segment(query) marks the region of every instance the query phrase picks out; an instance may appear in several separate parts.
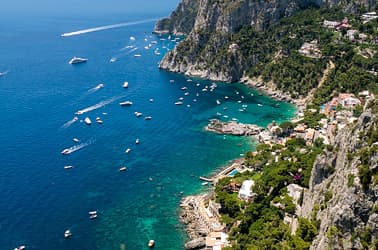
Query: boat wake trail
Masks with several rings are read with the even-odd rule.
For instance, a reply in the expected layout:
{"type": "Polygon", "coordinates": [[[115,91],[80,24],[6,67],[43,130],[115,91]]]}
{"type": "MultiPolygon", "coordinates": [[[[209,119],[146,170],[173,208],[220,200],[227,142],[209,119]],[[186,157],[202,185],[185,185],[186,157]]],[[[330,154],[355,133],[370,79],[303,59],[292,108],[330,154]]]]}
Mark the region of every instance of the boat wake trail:
{"type": "Polygon", "coordinates": [[[88,93],[93,93],[100,89],[104,87],[104,84],[101,84],[97,85],[98,86],[92,88],[88,90],[88,93]]]}
{"type": "Polygon", "coordinates": [[[111,29],[123,27],[140,24],[157,21],[157,20],[161,18],[156,18],[152,19],[147,19],[138,21],[121,23],[117,24],[103,26],[91,28],[86,29],[72,32],[65,33],[61,34],[62,37],[66,37],[84,34],[94,32],[111,29]]]}
{"type": "Polygon", "coordinates": [[[61,129],[65,129],[72,125],[72,124],[78,120],[78,117],[74,116],[76,117],[72,117],[74,118],[72,119],[71,120],[66,122],[66,123],[61,126],[61,129]]]}
{"type": "Polygon", "coordinates": [[[66,155],[69,154],[70,154],[83,148],[93,143],[94,142],[96,141],[94,140],[89,140],[89,141],[82,143],[81,144],[72,146],[63,150],[61,153],[66,155]]]}
{"type": "Polygon", "coordinates": [[[126,56],[130,54],[138,49],[138,47],[136,47],[124,53],[120,53],[116,55],[113,56],[110,61],[112,62],[116,61],[116,60],[126,56]]]}
{"type": "Polygon", "coordinates": [[[113,97],[109,99],[102,101],[96,104],[86,108],[80,110],[75,113],[75,114],[79,115],[95,110],[100,108],[115,101],[125,96],[116,96],[118,97],[113,97]]]}

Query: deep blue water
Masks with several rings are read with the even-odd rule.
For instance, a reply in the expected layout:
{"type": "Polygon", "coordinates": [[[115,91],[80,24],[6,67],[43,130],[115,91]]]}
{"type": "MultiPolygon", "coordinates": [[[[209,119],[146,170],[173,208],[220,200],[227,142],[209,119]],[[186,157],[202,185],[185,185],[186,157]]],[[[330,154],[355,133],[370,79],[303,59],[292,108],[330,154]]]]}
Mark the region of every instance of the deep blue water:
{"type": "Polygon", "coordinates": [[[209,119],[219,117],[225,120],[236,118],[240,121],[266,125],[273,120],[280,121],[290,118],[295,110],[292,106],[274,101],[240,84],[229,84],[217,83],[218,87],[214,92],[200,90],[212,83],[193,78],[189,83],[187,77],[158,70],[157,63],[166,51],[175,45],[173,41],[163,40],[152,34],[153,22],[69,37],[60,37],[61,33],[110,24],[141,20],[159,16],[140,16],[112,16],[36,17],[30,18],[2,17],[0,33],[0,72],[10,71],[0,78],[0,145],[2,150],[0,157],[0,249],[9,249],[24,244],[30,249],[147,249],[148,239],[156,239],[156,249],[182,249],[186,238],[177,215],[179,201],[182,196],[203,191],[197,176],[208,174],[253,147],[254,142],[247,138],[225,137],[206,132],[202,129],[209,119]],[[104,101],[114,101],[102,107],[79,116],[79,120],[68,126],[62,126],[74,117],[77,111],[98,104],[104,101]],[[74,137],[91,144],[65,157],[60,153],[63,149],[75,145],[74,137]],[[74,55],[89,58],[87,63],[73,66],[67,63],[74,55]],[[149,121],[134,116],[135,110],[153,118],[149,121]],[[97,220],[90,220],[87,212],[92,210],[98,210],[97,220]],[[132,107],[120,107],[118,103],[127,100],[133,101],[132,107]],[[71,229],[72,237],[66,240],[63,236],[65,229],[71,229]],[[184,97],[184,106],[173,105],[179,97],[184,97]],[[87,116],[91,118],[92,125],[88,126],[81,122],[87,116]],[[148,50],[142,48],[155,40],[159,42],[148,50]],[[96,91],[88,91],[101,83],[106,86],[96,91]],[[121,88],[124,81],[129,81],[129,89],[121,88]],[[119,166],[127,166],[127,171],[119,173],[119,166]],[[97,116],[105,122],[101,125],[95,122],[97,116]],[[64,165],[73,165],[74,169],[64,170],[64,165]],[[238,111],[243,105],[248,105],[245,112],[238,111]],[[161,55],[154,55],[155,48],[160,49],[161,55]],[[126,45],[133,45],[138,50],[132,51],[126,45]],[[118,57],[115,63],[108,62],[113,57],[118,57]],[[135,138],[140,138],[140,145],[135,145],[135,138]],[[125,154],[125,149],[131,147],[131,153],[125,154]],[[221,100],[221,105],[215,104],[217,99],[221,100]],[[180,90],[184,86],[188,87],[186,91],[180,90]],[[130,40],[130,36],[135,36],[135,41],[130,40]],[[142,54],[137,59],[133,54],[142,54]]]}

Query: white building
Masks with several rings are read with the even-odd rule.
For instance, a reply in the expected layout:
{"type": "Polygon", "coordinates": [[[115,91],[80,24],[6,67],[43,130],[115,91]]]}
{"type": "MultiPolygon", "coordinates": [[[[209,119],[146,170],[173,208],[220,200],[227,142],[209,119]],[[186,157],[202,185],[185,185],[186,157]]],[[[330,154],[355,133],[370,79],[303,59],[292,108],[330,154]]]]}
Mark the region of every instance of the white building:
{"type": "Polygon", "coordinates": [[[228,240],[228,236],[226,233],[222,232],[211,232],[206,238],[206,250],[220,250],[224,247],[229,246],[228,240]]]}
{"type": "Polygon", "coordinates": [[[239,190],[238,197],[243,200],[249,200],[253,197],[252,188],[254,185],[254,181],[252,180],[247,180],[243,181],[241,189],[239,190]]]}

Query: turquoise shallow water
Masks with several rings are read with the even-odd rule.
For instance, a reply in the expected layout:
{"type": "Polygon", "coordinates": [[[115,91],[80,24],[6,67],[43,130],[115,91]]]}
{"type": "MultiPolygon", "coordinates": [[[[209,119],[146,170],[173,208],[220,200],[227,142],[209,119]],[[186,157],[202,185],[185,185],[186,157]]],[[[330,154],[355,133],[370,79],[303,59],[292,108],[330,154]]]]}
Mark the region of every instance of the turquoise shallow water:
{"type": "Polygon", "coordinates": [[[0,108],[3,117],[0,127],[1,156],[0,187],[2,194],[0,201],[0,249],[11,249],[24,243],[30,249],[145,249],[149,239],[156,239],[156,249],[181,249],[186,239],[182,226],[178,220],[177,211],[181,196],[204,191],[197,176],[208,174],[252,148],[254,144],[249,138],[216,135],[202,130],[210,118],[235,119],[264,126],[273,120],[280,121],[290,118],[296,110],[290,105],[274,101],[240,84],[230,84],[218,83],[215,91],[202,92],[203,87],[212,83],[194,78],[190,83],[187,77],[158,70],[157,64],[165,52],[176,44],[152,35],[153,22],[69,37],[60,37],[60,33],[108,24],[142,20],[152,17],[143,15],[123,17],[117,15],[110,17],[97,16],[89,17],[40,17],[27,20],[3,17],[2,23],[9,23],[0,30],[0,71],[10,70],[8,74],[0,78],[0,108]],[[67,156],[60,155],[63,149],[75,145],[73,138],[77,138],[89,145],[67,156]],[[75,55],[90,58],[87,63],[74,66],[67,64],[68,60],[75,55]],[[69,125],[76,112],[97,104],[98,108],[79,116],[79,120],[69,125]],[[153,118],[149,121],[134,116],[135,110],[153,118]],[[120,107],[117,103],[130,99],[134,104],[130,107],[120,107]],[[97,220],[90,220],[87,212],[92,210],[98,210],[97,220]],[[94,123],[88,127],[82,121],[87,115],[94,123]],[[65,229],[70,229],[73,235],[68,239],[63,239],[65,229]],[[179,106],[173,105],[180,97],[184,97],[184,105],[179,106]],[[158,41],[149,50],[143,49],[152,41],[158,41]],[[126,172],[117,171],[122,164],[128,167],[126,172]],[[124,81],[129,81],[129,89],[121,88],[124,81]],[[104,88],[93,90],[99,83],[104,83],[104,88]],[[103,121],[102,126],[94,121],[99,116],[103,121]],[[64,165],[73,165],[74,169],[64,170],[64,165]],[[118,58],[113,64],[108,61],[113,57],[118,58]],[[140,145],[135,145],[135,138],[140,138],[140,145]],[[243,105],[248,105],[245,111],[239,111],[243,105]],[[131,153],[125,154],[125,149],[131,147],[131,153]],[[161,55],[153,53],[158,47],[161,55]],[[133,54],[141,54],[138,59],[133,54]]]}

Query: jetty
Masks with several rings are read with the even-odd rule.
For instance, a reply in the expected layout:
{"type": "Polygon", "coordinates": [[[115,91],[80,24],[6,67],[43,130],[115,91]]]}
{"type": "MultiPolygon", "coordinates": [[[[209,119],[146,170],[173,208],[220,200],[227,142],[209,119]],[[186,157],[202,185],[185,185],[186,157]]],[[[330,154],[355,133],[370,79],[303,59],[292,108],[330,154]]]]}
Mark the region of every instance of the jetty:
{"type": "Polygon", "coordinates": [[[247,136],[256,135],[260,133],[260,132],[264,130],[265,129],[254,124],[247,124],[239,123],[235,121],[231,121],[223,122],[217,119],[211,119],[209,124],[205,127],[205,130],[221,134],[229,134],[237,136],[247,136]]]}

